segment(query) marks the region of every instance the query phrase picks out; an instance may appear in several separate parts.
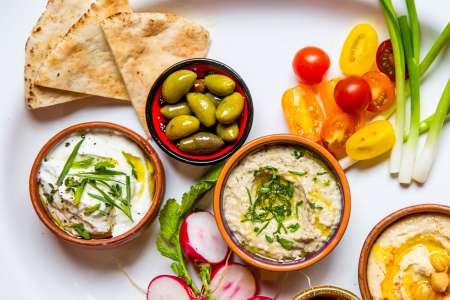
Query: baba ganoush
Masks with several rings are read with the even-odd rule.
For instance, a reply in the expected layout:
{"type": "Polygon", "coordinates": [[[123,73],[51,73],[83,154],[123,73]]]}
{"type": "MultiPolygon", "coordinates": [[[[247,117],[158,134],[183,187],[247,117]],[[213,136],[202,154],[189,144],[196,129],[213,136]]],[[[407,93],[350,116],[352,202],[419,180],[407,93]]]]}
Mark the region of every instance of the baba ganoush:
{"type": "Polygon", "coordinates": [[[323,247],[334,233],[341,219],[342,205],[342,198],[341,187],[335,176],[319,157],[305,149],[287,145],[274,145],[265,147],[244,157],[230,174],[226,182],[223,197],[223,205],[224,215],[229,228],[241,245],[251,252],[269,259],[280,261],[302,260],[315,253],[323,247]]]}
{"type": "Polygon", "coordinates": [[[370,252],[367,269],[367,278],[370,292],[374,300],[387,299],[391,300],[402,299],[416,299],[420,300],[447,299],[450,295],[449,280],[450,252],[450,217],[443,214],[433,213],[421,213],[404,218],[393,224],[382,233],[375,243],[370,252]]]}
{"type": "Polygon", "coordinates": [[[50,216],[59,227],[71,235],[84,239],[103,238],[115,237],[133,228],[145,215],[152,205],[155,182],[153,165],[137,144],[127,137],[120,133],[109,129],[95,129],[85,133],[72,134],[64,139],[51,149],[42,162],[37,174],[39,195],[50,216]]]}

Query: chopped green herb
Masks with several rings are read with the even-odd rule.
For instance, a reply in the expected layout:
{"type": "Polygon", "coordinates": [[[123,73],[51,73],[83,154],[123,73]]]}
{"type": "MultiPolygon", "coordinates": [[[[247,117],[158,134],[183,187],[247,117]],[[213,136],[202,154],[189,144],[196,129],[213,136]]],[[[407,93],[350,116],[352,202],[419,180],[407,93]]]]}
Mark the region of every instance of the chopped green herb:
{"type": "Polygon", "coordinates": [[[72,165],[77,155],[82,143],[84,140],[84,138],[82,138],[75,146],[68,158],[57,180],[56,185],[59,186],[63,183],[63,181],[71,168],[72,165]]]}
{"type": "Polygon", "coordinates": [[[102,204],[98,203],[94,205],[86,208],[84,210],[84,215],[88,216],[90,215],[99,209],[101,205],[102,204]]]}
{"type": "Polygon", "coordinates": [[[312,209],[315,210],[313,209],[322,210],[323,208],[323,207],[313,202],[309,201],[308,202],[308,207],[309,205],[310,209],[312,209]]]}
{"type": "Polygon", "coordinates": [[[95,158],[91,156],[82,160],[74,161],[72,167],[72,169],[85,169],[90,167],[93,163],[95,159],[95,158]]]}
{"type": "Polygon", "coordinates": [[[283,238],[277,237],[277,241],[284,249],[288,250],[292,250],[294,245],[295,244],[291,241],[283,238]]]}
{"type": "Polygon", "coordinates": [[[325,175],[329,173],[326,171],[322,172],[319,172],[315,175],[320,176],[325,175]]]}
{"type": "Polygon", "coordinates": [[[299,215],[299,211],[298,213],[299,208],[303,203],[303,201],[300,201],[296,203],[296,216],[298,219],[299,215]]]}
{"type": "Polygon", "coordinates": [[[256,233],[259,231],[259,227],[254,227],[253,231],[256,233]]]}
{"type": "Polygon", "coordinates": [[[246,191],[248,196],[248,201],[249,199],[250,206],[252,206],[252,199],[250,190],[246,187],[246,191]]]}
{"type": "Polygon", "coordinates": [[[73,202],[74,206],[78,207],[81,201],[82,196],[86,186],[87,182],[87,181],[85,178],[76,189],[74,195],[74,200],[73,202]]]}
{"type": "Polygon", "coordinates": [[[308,174],[308,172],[306,171],[297,171],[289,170],[288,172],[294,175],[300,176],[304,176],[308,174]]]}
{"type": "Polygon", "coordinates": [[[267,242],[272,243],[273,243],[274,239],[273,241],[273,238],[267,235],[265,235],[265,238],[267,242]]]}
{"type": "Polygon", "coordinates": [[[87,231],[82,223],[78,223],[73,225],[72,224],[73,229],[84,239],[87,240],[91,239],[90,233],[87,231]]]}
{"type": "Polygon", "coordinates": [[[121,198],[122,196],[122,189],[120,184],[117,183],[110,186],[110,190],[108,192],[109,195],[114,198],[121,198]]]}
{"type": "Polygon", "coordinates": [[[304,157],[304,151],[297,150],[293,150],[292,154],[293,154],[294,157],[298,160],[303,157],[304,157]]]}
{"type": "Polygon", "coordinates": [[[269,170],[272,175],[277,173],[278,170],[276,168],[269,165],[263,167],[261,167],[253,172],[254,178],[262,173],[267,173],[269,170]]]}
{"type": "Polygon", "coordinates": [[[300,228],[300,224],[296,223],[297,224],[292,224],[287,227],[290,232],[295,232],[300,228]]]}
{"type": "Polygon", "coordinates": [[[51,194],[47,193],[43,193],[43,194],[46,199],[48,203],[52,204],[54,201],[54,196],[51,194]]]}

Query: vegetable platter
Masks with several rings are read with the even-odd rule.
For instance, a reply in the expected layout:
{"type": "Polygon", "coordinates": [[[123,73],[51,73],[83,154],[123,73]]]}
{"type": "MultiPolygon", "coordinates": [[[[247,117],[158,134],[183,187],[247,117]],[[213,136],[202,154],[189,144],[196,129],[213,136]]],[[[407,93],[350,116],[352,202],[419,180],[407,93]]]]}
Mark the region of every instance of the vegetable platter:
{"type": "MultiPolygon", "coordinates": [[[[233,283],[232,275],[245,276],[246,289],[243,293],[263,295],[278,299],[289,299],[312,286],[335,285],[360,295],[358,287],[358,258],[365,239],[372,227],[387,214],[410,205],[428,203],[450,205],[450,199],[447,186],[450,163],[450,126],[434,129],[440,136],[435,161],[425,184],[400,185],[398,181],[407,182],[413,171],[408,170],[399,177],[390,174],[392,163],[387,153],[370,160],[358,162],[345,171],[352,196],[351,215],[346,232],[338,245],[325,259],[305,269],[289,272],[271,272],[248,266],[244,268],[236,255],[230,257],[222,244],[210,245],[194,236],[203,223],[209,228],[213,227],[212,214],[195,212],[178,225],[169,221],[179,221],[192,211],[192,202],[199,198],[198,207],[212,212],[213,187],[218,175],[214,172],[202,177],[211,167],[189,165],[168,156],[141,125],[132,107],[122,101],[93,97],[33,111],[27,109],[24,104],[23,73],[25,41],[45,6],[45,1],[2,1],[0,23],[5,42],[0,51],[3,62],[0,76],[4,93],[0,127],[2,171],[0,177],[2,196],[0,203],[0,224],[3,229],[0,251],[2,299],[145,299],[150,281],[149,294],[158,296],[164,286],[176,290],[175,297],[194,298],[192,293],[217,296],[222,281],[233,283]],[[29,199],[28,178],[33,161],[41,148],[54,134],[74,124],[93,121],[115,122],[145,136],[160,158],[165,172],[165,190],[161,207],[165,217],[157,219],[136,238],[126,244],[106,249],[91,249],[70,244],[56,238],[39,220],[29,199]],[[181,230],[180,241],[172,240],[169,233],[181,230]],[[171,214],[170,207],[164,206],[169,198],[178,199],[169,201],[178,213],[171,214]],[[161,242],[168,242],[172,248],[161,251],[161,242]],[[181,247],[188,258],[180,259],[181,247]],[[205,247],[204,251],[196,251],[194,247],[205,247]],[[209,263],[216,266],[214,272],[209,267],[209,263]],[[199,269],[193,266],[189,261],[195,261],[199,269]]],[[[209,31],[210,47],[206,57],[222,62],[236,72],[246,82],[230,92],[240,92],[247,100],[245,120],[254,119],[246,142],[270,134],[290,133],[282,106],[283,93],[300,82],[292,69],[292,62],[298,50],[308,46],[318,47],[325,51],[329,61],[321,60],[319,73],[297,74],[304,81],[318,82],[326,69],[325,78],[343,77],[341,51],[348,34],[359,23],[369,23],[378,33],[377,45],[390,37],[382,5],[376,0],[310,1],[306,0],[268,1],[186,1],[130,0],[132,12],[172,12],[200,24],[209,31]]],[[[423,58],[450,18],[450,2],[443,0],[436,0],[431,4],[426,1],[415,1],[420,23],[420,47],[412,40],[406,63],[410,67],[418,50],[423,58]]],[[[449,77],[450,58],[445,47],[420,81],[420,119],[433,114],[449,77]]],[[[416,137],[413,128],[412,141],[403,147],[422,149],[427,136],[416,137]]],[[[397,15],[408,15],[408,8],[403,0],[393,1],[397,15]]],[[[420,68],[409,70],[409,80],[419,81],[420,68]]],[[[415,160],[425,169],[422,159],[431,160],[419,151],[415,160]]],[[[405,121],[410,122],[409,104],[403,107],[405,121]]],[[[118,206],[124,211],[132,197],[118,206]]],[[[105,168],[96,166],[94,173],[105,172],[105,168]]],[[[196,50],[201,57],[204,49],[199,45],[196,50]]],[[[346,157],[340,163],[352,164],[346,157]]],[[[301,59],[296,59],[294,64],[301,65],[301,59]]],[[[239,127],[246,122],[238,119],[239,127]]],[[[276,234],[270,239],[281,240],[276,234]]],[[[97,211],[99,205],[89,208],[97,211]]],[[[71,174],[70,170],[59,176],[71,174]]],[[[418,119],[416,109],[413,118],[418,119]]]]}

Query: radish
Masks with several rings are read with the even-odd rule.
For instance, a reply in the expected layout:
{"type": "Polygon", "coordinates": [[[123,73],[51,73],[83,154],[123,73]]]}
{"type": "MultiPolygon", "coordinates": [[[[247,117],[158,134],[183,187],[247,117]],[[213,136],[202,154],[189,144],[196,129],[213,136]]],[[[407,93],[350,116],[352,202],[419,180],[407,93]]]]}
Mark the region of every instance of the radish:
{"type": "Polygon", "coordinates": [[[251,272],[243,265],[235,263],[230,263],[227,265],[222,265],[215,269],[212,275],[212,279],[210,284],[210,288],[212,292],[213,299],[218,300],[246,300],[256,295],[257,286],[255,278],[251,272]]]}
{"type": "Polygon", "coordinates": [[[169,275],[161,275],[154,278],[150,283],[148,287],[147,294],[147,300],[171,300],[175,299],[180,300],[191,300],[196,298],[186,283],[181,279],[175,276],[169,275]]]}
{"type": "Polygon", "coordinates": [[[196,263],[207,263],[215,265],[222,263],[226,259],[228,248],[220,234],[214,216],[210,213],[201,211],[199,212],[194,212],[185,218],[182,224],[180,232],[180,241],[184,254],[191,260],[196,263]]]}
{"type": "Polygon", "coordinates": [[[269,298],[271,297],[256,295],[258,296],[254,296],[247,299],[248,300],[273,300],[273,298],[269,298]]]}

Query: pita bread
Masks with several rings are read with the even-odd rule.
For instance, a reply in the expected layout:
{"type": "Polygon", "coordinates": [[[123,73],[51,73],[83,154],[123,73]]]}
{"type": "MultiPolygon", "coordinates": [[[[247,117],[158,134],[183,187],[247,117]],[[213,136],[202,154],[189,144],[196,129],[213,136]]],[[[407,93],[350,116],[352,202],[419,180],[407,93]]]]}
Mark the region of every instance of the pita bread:
{"type": "Polygon", "coordinates": [[[25,76],[25,98],[28,107],[32,109],[70,101],[81,98],[86,97],[86,95],[43,88],[34,85],[34,80],[40,66],[49,53],[49,50],[53,48],[57,42],[80,17],[88,10],[93,0],[49,0],[47,4],[46,9],[39,19],[27,41],[25,49],[26,53],[24,74],[25,76]]]}
{"type": "Polygon", "coordinates": [[[209,33],[205,28],[185,18],[171,14],[157,13],[120,13],[102,21],[101,25],[127,88],[132,103],[145,130],[147,130],[145,118],[145,108],[146,100],[152,85],[163,71],[171,65],[184,59],[205,56],[209,47],[209,33]]]}
{"type": "Polygon", "coordinates": [[[92,4],[90,10],[86,13],[74,24],[63,38],[50,53],[40,68],[35,81],[36,85],[63,90],[129,101],[127,91],[108,45],[101,29],[99,22],[108,17],[120,12],[132,12],[127,0],[99,0],[92,4]]]}

